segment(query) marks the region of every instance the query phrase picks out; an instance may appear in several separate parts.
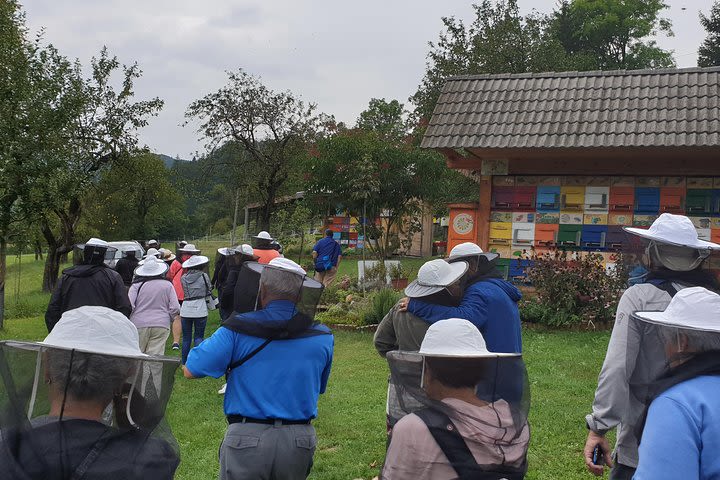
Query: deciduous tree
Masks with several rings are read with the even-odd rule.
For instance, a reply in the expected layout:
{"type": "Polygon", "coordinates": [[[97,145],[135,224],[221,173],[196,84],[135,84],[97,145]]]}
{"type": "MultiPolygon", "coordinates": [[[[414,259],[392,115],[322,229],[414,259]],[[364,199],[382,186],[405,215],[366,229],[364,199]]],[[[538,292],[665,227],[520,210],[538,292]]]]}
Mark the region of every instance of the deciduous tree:
{"type": "Polygon", "coordinates": [[[720,66],[720,1],[715,0],[707,17],[702,12],[699,14],[701,24],[707,33],[707,36],[699,48],[698,66],[703,67],[720,66]]]}

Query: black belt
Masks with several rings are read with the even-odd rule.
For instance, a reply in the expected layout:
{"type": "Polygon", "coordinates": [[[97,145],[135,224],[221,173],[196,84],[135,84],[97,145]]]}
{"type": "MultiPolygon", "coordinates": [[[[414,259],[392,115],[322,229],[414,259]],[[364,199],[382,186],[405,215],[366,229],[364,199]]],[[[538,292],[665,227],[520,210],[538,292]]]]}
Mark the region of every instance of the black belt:
{"type": "Polygon", "coordinates": [[[228,415],[227,420],[229,424],[242,423],[251,423],[273,425],[302,425],[311,423],[311,419],[301,420],[294,420],[272,419],[262,419],[247,417],[240,415],[228,415]]]}

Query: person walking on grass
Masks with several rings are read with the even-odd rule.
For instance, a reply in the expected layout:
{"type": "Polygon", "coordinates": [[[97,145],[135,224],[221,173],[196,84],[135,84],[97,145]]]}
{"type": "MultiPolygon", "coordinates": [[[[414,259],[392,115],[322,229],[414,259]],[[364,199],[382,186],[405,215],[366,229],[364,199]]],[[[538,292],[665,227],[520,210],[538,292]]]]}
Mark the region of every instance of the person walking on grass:
{"type": "Polygon", "coordinates": [[[49,333],[65,312],[83,306],[102,306],[118,311],[129,318],[131,311],[131,307],[123,280],[120,274],[105,265],[104,260],[109,247],[106,241],[96,238],[92,238],[83,245],[76,245],[76,258],[82,257],[80,264],[64,270],[53,292],[45,314],[45,321],[49,333]]]}
{"type": "Polygon", "coordinates": [[[588,434],[583,452],[586,468],[594,475],[601,476],[606,467],[611,468],[610,479],[617,480],[632,479],[638,464],[638,439],[630,425],[636,424],[642,413],[642,404],[631,397],[629,389],[630,376],[636,359],[641,336],[635,329],[629,328],[630,315],[636,311],[660,311],[666,308],[675,294],[685,288],[699,286],[717,290],[717,281],[707,272],[702,270],[702,265],[712,251],[720,250],[720,245],[699,239],[697,231],[689,217],[664,213],[655,220],[649,229],[625,227],[625,231],[635,237],[635,243],[641,243],[637,257],[642,258],[647,274],[641,282],[630,287],[624,292],[618,304],[615,320],[606,355],[599,377],[591,413],[585,417],[588,434]],[[617,427],[616,449],[612,452],[605,434],[617,427]],[[598,447],[604,464],[593,463],[593,452],[598,447]]]}
{"type": "Polygon", "coordinates": [[[201,255],[194,255],[183,262],[182,266],[185,273],[182,274],[181,282],[184,298],[180,310],[182,329],[182,348],[181,352],[182,364],[186,363],[191,347],[196,347],[202,343],[207,322],[208,314],[208,300],[211,296],[212,289],[209,277],[203,270],[209,263],[209,259],[201,255]]]}
{"type": "Polygon", "coordinates": [[[265,231],[261,231],[257,235],[252,237],[254,241],[254,245],[253,254],[258,257],[258,262],[262,264],[267,264],[274,258],[282,257],[281,253],[272,245],[274,240],[269,233],[265,231]]]}
{"type": "Polygon", "coordinates": [[[333,357],[333,336],[327,327],[314,323],[314,312],[323,289],[322,284],[309,278],[300,266],[288,259],[276,258],[267,265],[248,263],[261,272],[260,310],[232,316],[207,340],[191,351],[184,369],[185,378],[225,376],[228,382],[224,402],[224,411],[229,425],[219,453],[220,480],[259,479],[273,480],[302,479],[309,475],[317,442],[315,431],[310,422],[317,416],[318,397],[326,389],[333,357]]]}
{"type": "Polygon", "coordinates": [[[171,283],[164,277],[169,267],[166,263],[151,256],[145,259],[144,263],[135,270],[136,281],[130,286],[129,297],[133,309],[130,319],[138,330],[141,352],[150,355],[164,355],[166,342],[170,334],[170,327],[173,321],[179,320],[180,306],[171,283]]]}
{"type": "Polygon", "coordinates": [[[319,281],[326,287],[330,286],[333,282],[336,276],[342,257],[342,252],[340,244],[333,239],[333,231],[329,229],[325,231],[325,236],[314,245],[312,255],[314,263],[315,272],[315,280],[319,281]]]}
{"type": "MultiPolygon", "coordinates": [[[[202,252],[196,248],[194,244],[189,244],[183,240],[177,243],[177,252],[175,260],[171,263],[170,268],[167,274],[167,278],[171,281],[175,290],[180,305],[182,305],[184,298],[184,294],[181,282],[182,276],[185,272],[182,266],[183,262],[195,255],[198,255],[202,252]]],[[[174,322],[172,328],[173,341],[172,350],[180,350],[179,344],[182,330],[181,322],[174,322]]]]}
{"type": "Polygon", "coordinates": [[[139,260],[136,256],[136,252],[133,250],[123,252],[122,258],[118,260],[114,270],[119,273],[122,278],[124,283],[127,288],[131,286],[133,278],[133,273],[137,267],[139,260]]]}

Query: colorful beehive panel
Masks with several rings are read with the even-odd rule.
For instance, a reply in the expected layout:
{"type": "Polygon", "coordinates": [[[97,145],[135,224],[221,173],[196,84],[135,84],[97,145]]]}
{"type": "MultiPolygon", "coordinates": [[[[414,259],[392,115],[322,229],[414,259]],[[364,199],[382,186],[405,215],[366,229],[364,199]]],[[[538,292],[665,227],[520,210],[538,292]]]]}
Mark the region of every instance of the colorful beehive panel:
{"type": "Polygon", "coordinates": [[[606,236],[609,228],[605,225],[583,225],[581,233],[581,245],[583,249],[604,249],[606,245],[606,236]]]}
{"type": "Polygon", "coordinates": [[[558,246],[569,247],[580,247],[581,237],[583,225],[561,224],[559,227],[557,240],[558,246]]]}
{"type": "Polygon", "coordinates": [[[627,233],[624,231],[623,226],[611,225],[608,229],[605,239],[605,247],[609,250],[619,250],[621,249],[626,238],[627,233]]]}
{"type": "Polygon", "coordinates": [[[505,186],[493,187],[492,204],[492,210],[514,210],[514,204],[517,203],[517,197],[515,193],[515,187],[505,186]]]}
{"type": "Polygon", "coordinates": [[[635,201],[635,191],[634,187],[628,186],[613,186],[610,190],[609,210],[615,212],[633,212],[635,201]]]}
{"type": "Polygon", "coordinates": [[[535,235],[534,242],[536,247],[552,247],[556,245],[559,228],[559,224],[536,223],[535,228],[535,235]]]}
{"type": "Polygon", "coordinates": [[[712,214],[718,216],[720,216],[720,189],[715,189],[713,190],[712,199],[712,214]]]}
{"type": "Polygon", "coordinates": [[[513,222],[512,225],[513,232],[512,237],[512,246],[531,246],[534,244],[535,236],[535,224],[528,222],[513,222]]]}
{"type": "Polygon", "coordinates": [[[686,189],[683,187],[661,187],[660,192],[660,213],[665,213],[684,214],[684,200],[686,189]]]}
{"type": "Polygon", "coordinates": [[[540,186],[537,188],[536,203],[537,212],[546,213],[560,212],[560,204],[561,186],[540,186]]]}
{"type": "Polygon", "coordinates": [[[588,186],[585,190],[585,212],[607,213],[609,209],[609,187],[601,186],[588,186]]]}
{"type": "Polygon", "coordinates": [[[512,223],[506,222],[490,222],[489,243],[492,245],[510,245],[512,238],[512,223]]]}
{"type": "Polygon", "coordinates": [[[585,186],[563,186],[561,189],[561,211],[582,211],[585,203],[585,186]]]}
{"type": "Polygon", "coordinates": [[[518,186],[514,188],[514,193],[512,199],[512,205],[516,211],[528,211],[532,212],[535,211],[536,196],[537,190],[535,186],[518,186]]]}
{"type": "Polygon", "coordinates": [[[692,215],[697,216],[711,215],[713,212],[712,206],[713,194],[714,193],[712,189],[692,189],[688,188],[686,195],[686,207],[685,211],[688,216],[692,215]]]}
{"type": "Polygon", "coordinates": [[[658,215],[660,207],[660,191],[659,187],[636,187],[635,192],[635,204],[634,213],[637,215],[658,215]]]}

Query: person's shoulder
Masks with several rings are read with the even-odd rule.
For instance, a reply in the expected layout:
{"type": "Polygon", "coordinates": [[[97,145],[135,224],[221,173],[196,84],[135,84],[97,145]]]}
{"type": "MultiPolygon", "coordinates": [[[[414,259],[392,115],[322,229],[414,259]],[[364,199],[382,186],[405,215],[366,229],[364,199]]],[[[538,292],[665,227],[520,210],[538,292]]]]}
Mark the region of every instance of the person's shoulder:
{"type": "Polygon", "coordinates": [[[694,403],[709,395],[715,398],[715,394],[720,388],[720,375],[701,375],[674,385],[658,396],[669,399],[681,404],[694,403]]]}
{"type": "Polygon", "coordinates": [[[417,435],[420,435],[429,433],[428,427],[422,419],[417,414],[411,413],[401,418],[393,428],[393,437],[399,436],[409,438],[417,438],[417,435]]]}

